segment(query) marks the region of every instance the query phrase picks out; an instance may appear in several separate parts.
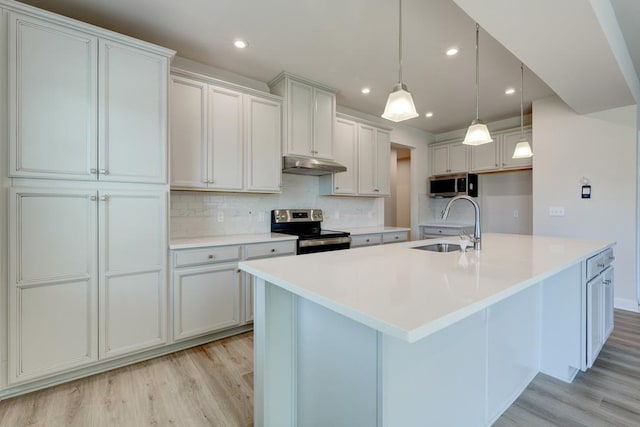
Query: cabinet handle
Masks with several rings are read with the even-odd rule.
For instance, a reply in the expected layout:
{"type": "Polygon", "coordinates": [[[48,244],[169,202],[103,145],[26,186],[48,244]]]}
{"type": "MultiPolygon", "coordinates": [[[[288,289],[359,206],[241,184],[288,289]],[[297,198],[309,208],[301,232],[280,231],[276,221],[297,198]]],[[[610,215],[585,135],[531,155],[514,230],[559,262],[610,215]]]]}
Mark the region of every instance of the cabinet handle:
{"type": "Polygon", "coordinates": [[[368,243],[369,241],[370,243],[370,239],[369,239],[364,240],[368,243]]]}
{"type": "Polygon", "coordinates": [[[235,271],[238,273],[242,272],[241,271],[239,268],[235,271]]]}
{"type": "Polygon", "coordinates": [[[399,236],[395,236],[395,240],[398,240],[399,238],[399,236]]]}
{"type": "Polygon", "coordinates": [[[98,200],[100,201],[107,202],[110,198],[110,196],[106,195],[104,196],[100,196],[98,200]]]}
{"type": "Polygon", "coordinates": [[[608,259],[609,261],[613,261],[615,260],[615,256],[609,256],[608,259]]]}
{"type": "Polygon", "coordinates": [[[495,163],[495,167],[498,167],[500,165],[497,163],[495,163]]]}
{"type": "Polygon", "coordinates": [[[96,201],[97,199],[97,197],[95,196],[91,196],[90,199],[90,201],[96,201]]]}
{"type": "Polygon", "coordinates": [[[611,280],[609,279],[605,280],[603,280],[603,282],[605,285],[609,285],[611,284],[611,280]]]}
{"type": "Polygon", "coordinates": [[[108,175],[109,173],[108,169],[99,169],[99,173],[103,175],[108,175]]]}
{"type": "Polygon", "coordinates": [[[271,250],[271,253],[275,253],[276,251],[275,247],[274,249],[273,247],[271,250]]]}
{"type": "Polygon", "coordinates": [[[214,259],[215,257],[215,256],[210,254],[209,256],[208,254],[208,259],[214,259]]]}
{"type": "Polygon", "coordinates": [[[378,192],[381,190],[378,189],[374,189],[374,192],[378,192]]]}
{"type": "Polygon", "coordinates": [[[337,190],[339,190],[339,187],[337,186],[334,188],[337,190]]]}
{"type": "Polygon", "coordinates": [[[604,263],[598,263],[597,266],[599,268],[604,268],[605,264],[604,266],[604,263]]]}
{"type": "Polygon", "coordinates": [[[91,168],[90,170],[90,174],[95,174],[97,173],[97,169],[95,168],[91,168]]]}

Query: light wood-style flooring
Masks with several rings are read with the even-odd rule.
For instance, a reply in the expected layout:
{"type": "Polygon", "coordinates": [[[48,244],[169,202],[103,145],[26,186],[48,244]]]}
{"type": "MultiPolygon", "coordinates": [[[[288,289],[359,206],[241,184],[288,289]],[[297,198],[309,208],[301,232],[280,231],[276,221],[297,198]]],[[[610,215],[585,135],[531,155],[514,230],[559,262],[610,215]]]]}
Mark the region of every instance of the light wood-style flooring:
{"type": "MultiPolygon", "coordinates": [[[[31,426],[43,427],[156,426],[183,426],[187,427],[210,426],[252,426],[252,356],[253,338],[251,332],[87,378],[0,402],[0,426],[14,427],[31,426]]],[[[616,311],[615,329],[592,369],[585,373],[580,372],[572,384],[565,384],[540,373],[520,397],[494,425],[499,427],[510,426],[543,427],[550,426],[627,427],[640,426],[640,314],[616,311]]]]}

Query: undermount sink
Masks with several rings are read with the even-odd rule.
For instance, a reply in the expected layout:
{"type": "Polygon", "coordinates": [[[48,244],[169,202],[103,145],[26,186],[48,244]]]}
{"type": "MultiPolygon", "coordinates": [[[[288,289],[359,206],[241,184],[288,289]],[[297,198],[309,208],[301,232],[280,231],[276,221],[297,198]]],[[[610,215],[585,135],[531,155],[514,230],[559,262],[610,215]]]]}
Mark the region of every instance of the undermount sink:
{"type": "Polygon", "coordinates": [[[446,252],[459,251],[461,247],[457,244],[451,243],[435,243],[427,245],[415,247],[412,248],[415,249],[436,252],[446,252]]]}

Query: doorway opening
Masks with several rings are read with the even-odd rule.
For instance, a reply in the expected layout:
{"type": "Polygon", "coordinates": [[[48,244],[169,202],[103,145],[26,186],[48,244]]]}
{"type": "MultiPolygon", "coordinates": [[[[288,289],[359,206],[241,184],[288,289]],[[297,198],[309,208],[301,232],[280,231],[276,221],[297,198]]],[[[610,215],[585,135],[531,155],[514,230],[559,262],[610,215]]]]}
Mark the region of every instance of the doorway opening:
{"type": "Polygon", "coordinates": [[[384,198],[384,225],[387,226],[411,228],[411,148],[393,143],[391,145],[390,168],[390,197],[384,198]]]}

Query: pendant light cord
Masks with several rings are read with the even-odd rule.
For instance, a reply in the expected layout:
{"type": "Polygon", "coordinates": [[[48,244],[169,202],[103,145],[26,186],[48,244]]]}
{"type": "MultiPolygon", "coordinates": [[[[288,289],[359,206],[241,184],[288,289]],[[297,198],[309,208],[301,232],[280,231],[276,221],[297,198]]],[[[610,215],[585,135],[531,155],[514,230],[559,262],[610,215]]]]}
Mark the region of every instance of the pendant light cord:
{"type": "Polygon", "coordinates": [[[480,24],[476,23],[476,120],[479,120],[479,25],[480,24]]]}
{"type": "Polygon", "coordinates": [[[525,139],[524,138],[524,129],[523,131],[524,125],[524,120],[523,99],[523,91],[524,71],[524,66],[522,62],[521,64],[521,101],[520,105],[521,125],[521,140],[525,139]]]}
{"type": "Polygon", "coordinates": [[[402,0],[399,0],[399,83],[402,83],[402,29],[402,0]]]}

